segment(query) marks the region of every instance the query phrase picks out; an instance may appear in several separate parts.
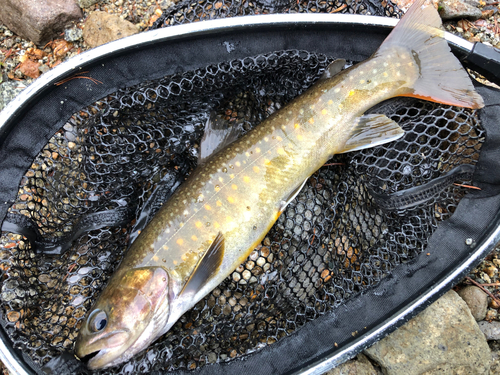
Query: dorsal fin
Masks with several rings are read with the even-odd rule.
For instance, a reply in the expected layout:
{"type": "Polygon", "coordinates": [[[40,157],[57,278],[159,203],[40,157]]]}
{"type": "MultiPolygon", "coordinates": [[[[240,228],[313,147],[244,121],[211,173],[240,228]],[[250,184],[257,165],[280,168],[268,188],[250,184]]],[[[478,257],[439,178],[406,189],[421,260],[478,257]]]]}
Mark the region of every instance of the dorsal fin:
{"type": "Polygon", "coordinates": [[[238,137],[240,133],[239,125],[234,124],[228,128],[227,124],[220,117],[212,113],[205,126],[204,134],[200,144],[200,149],[198,161],[198,164],[200,164],[213,154],[235,141],[238,137]]]}
{"type": "Polygon", "coordinates": [[[189,278],[180,293],[180,294],[190,294],[194,296],[218,270],[224,256],[225,246],[225,242],[224,237],[221,232],[219,232],[212,243],[197,264],[189,278]]]}

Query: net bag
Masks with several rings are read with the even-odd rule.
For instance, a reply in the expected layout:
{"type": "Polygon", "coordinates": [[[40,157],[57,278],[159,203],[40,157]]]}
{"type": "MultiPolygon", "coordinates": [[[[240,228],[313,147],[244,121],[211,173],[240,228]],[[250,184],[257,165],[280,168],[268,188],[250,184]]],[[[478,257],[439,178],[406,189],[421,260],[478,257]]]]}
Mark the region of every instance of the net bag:
{"type": "MultiPolygon", "coordinates": [[[[353,64],[370,56],[388,33],[388,28],[369,24],[337,23],[326,17],[300,23],[291,14],[271,19],[226,18],[222,24],[196,23],[171,29],[165,26],[215,18],[268,13],[328,13],[333,11],[398,17],[401,13],[392,5],[373,2],[204,1],[182,2],[165,12],[150,31],[89,52],[43,76],[14,102],[0,126],[0,217],[3,221],[0,243],[2,341],[12,363],[26,373],[89,373],[70,353],[82,320],[131,243],[166,200],[197,166],[197,151],[207,119],[214,114],[229,125],[239,126],[244,134],[313,84],[334,58],[347,58],[353,64]],[[101,83],[70,78],[82,68],[101,83]]],[[[221,284],[182,317],[170,331],[133,359],[101,373],[217,373],[290,373],[327,368],[344,361],[406,321],[438,297],[484,256],[498,237],[499,197],[498,112],[499,97],[497,90],[477,84],[487,106],[478,111],[436,104],[413,99],[397,99],[382,103],[370,111],[385,114],[406,130],[403,138],[387,145],[334,157],[313,176],[252,254],[221,284]],[[471,190],[463,185],[476,185],[482,190],[471,190]]]]}

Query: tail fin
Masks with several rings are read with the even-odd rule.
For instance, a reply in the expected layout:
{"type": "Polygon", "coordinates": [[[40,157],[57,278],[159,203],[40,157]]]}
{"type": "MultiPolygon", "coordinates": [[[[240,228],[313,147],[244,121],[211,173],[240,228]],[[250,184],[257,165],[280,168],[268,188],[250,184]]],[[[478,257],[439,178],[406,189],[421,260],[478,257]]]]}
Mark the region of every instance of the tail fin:
{"type": "Polygon", "coordinates": [[[413,88],[413,92],[405,95],[445,104],[471,108],[480,108],[484,106],[483,100],[480,95],[476,92],[468,75],[456,57],[452,54],[444,36],[444,32],[440,29],[442,25],[441,20],[435,8],[431,5],[424,5],[426,0],[416,0],[401,20],[386,39],[376,54],[380,54],[396,46],[408,49],[413,55],[420,69],[420,76],[413,88]]]}

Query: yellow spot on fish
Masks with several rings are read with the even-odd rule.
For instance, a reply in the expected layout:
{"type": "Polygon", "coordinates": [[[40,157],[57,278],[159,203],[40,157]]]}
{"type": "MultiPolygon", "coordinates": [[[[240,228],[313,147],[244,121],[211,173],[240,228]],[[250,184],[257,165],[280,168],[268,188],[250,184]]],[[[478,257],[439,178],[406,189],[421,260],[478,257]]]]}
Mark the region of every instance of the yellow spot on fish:
{"type": "Polygon", "coordinates": [[[314,109],[314,105],[310,105],[310,109],[314,110],[312,109],[314,109]]]}
{"type": "Polygon", "coordinates": [[[234,174],[230,174],[230,178],[233,179],[234,178],[234,174]]]}
{"type": "Polygon", "coordinates": [[[284,130],[286,130],[286,126],[284,125],[283,125],[280,127],[284,130]]]}
{"type": "Polygon", "coordinates": [[[166,245],[163,245],[162,248],[162,249],[166,251],[170,248],[166,245]]]}
{"type": "Polygon", "coordinates": [[[399,63],[400,62],[396,63],[396,67],[400,67],[402,65],[399,63]]]}
{"type": "Polygon", "coordinates": [[[157,262],[159,259],[159,257],[155,255],[154,255],[152,259],[153,259],[153,261],[157,262]]]}
{"type": "Polygon", "coordinates": [[[223,183],[224,181],[222,177],[220,177],[218,178],[219,182],[223,183]]]}
{"type": "Polygon", "coordinates": [[[271,163],[272,162],[268,159],[264,159],[264,164],[266,165],[270,165],[271,163]]]}
{"type": "Polygon", "coordinates": [[[279,141],[280,141],[284,140],[279,136],[278,136],[275,138],[279,141]]]}
{"type": "Polygon", "coordinates": [[[268,137],[264,137],[264,139],[267,143],[269,140],[269,138],[268,137]]]}
{"type": "Polygon", "coordinates": [[[243,180],[245,183],[249,183],[250,181],[250,177],[249,176],[245,176],[244,175],[243,180]]]}
{"type": "Polygon", "coordinates": [[[361,84],[365,83],[365,80],[360,80],[359,83],[361,84]]]}
{"type": "Polygon", "coordinates": [[[302,141],[303,141],[303,136],[299,134],[297,136],[297,140],[302,141]]]}
{"type": "Polygon", "coordinates": [[[195,223],[195,226],[198,228],[200,228],[204,225],[199,221],[195,223]]]}
{"type": "Polygon", "coordinates": [[[342,109],[343,107],[342,103],[341,105],[340,103],[338,106],[339,109],[342,109]]]}
{"type": "Polygon", "coordinates": [[[245,156],[250,157],[250,153],[246,152],[245,151],[245,156]]]}
{"type": "Polygon", "coordinates": [[[295,129],[297,129],[301,126],[300,125],[299,123],[295,123],[294,126],[295,129]]]}
{"type": "Polygon", "coordinates": [[[254,165],[253,170],[255,173],[259,173],[260,172],[260,168],[257,166],[255,166],[254,165]]]}
{"type": "Polygon", "coordinates": [[[386,72],[384,72],[383,75],[384,77],[388,77],[388,73],[386,72]]]}
{"type": "Polygon", "coordinates": [[[196,241],[199,239],[194,235],[191,237],[192,241],[196,241]]]}
{"type": "Polygon", "coordinates": [[[330,99],[327,103],[329,104],[327,105],[332,105],[333,104],[333,100],[330,99]]]}
{"type": "Polygon", "coordinates": [[[184,254],[182,254],[181,257],[182,260],[185,261],[187,260],[187,256],[184,254]]]}
{"type": "Polygon", "coordinates": [[[238,186],[236,184],[232,184],[231,188],[234,190],[237,190],[238,188],[238,186]]]}
{"type": "Polygon", "coordinates": [[[179,245],[183,245],[184,241],[182,238],[180,238],[175,242],[179,245]]]}
{"type": "Polygon", "coordinates": [[[232,223],[232,217],[228,216],[226,218],[226,222],[230,223],[231,221],[232,223]]]}
{"type": "Polygon", "coordinates": [[[260,148],[256,148],[256,153],[260,153],[261,151],[261,149],[260,148]]]}
{"type": "Polygon", "coordinates": [[[413,64],[414,63],[410,62],[409,61],[408,66],[412,67],[410,66],[413,66],[413,64]]]}
{"type": "Polygon", "coordinates": [[[228,196],[230,197],[227,197],[228,202],[232,204],[236,202],[235,201],[234,197],[228,196]]]}
{"type": "Polygon", "coordinates": [[[177,265],[178,263],[175,259],[173,262],[174,265],[177,265]]]}
{"type": "Polygon", "coordinates": [[[238,160],[236,163],[235,161],[235,165],[238,167],[242,166],[241,165],[241,164],[238,160]]]}
{"type": "Polygon", "coordinates": [[[334,92],[337,93],[340,91],[340,87],[339,89],[338,87],[334,89],[334,92]]]}
{"type": "Polygon", "coordinates": [[[301,108],[299,111],[300,114],[303,114],[304,112],[303,108],[302,110],[301,108]]]}
{"type": "Polygon", "coordinates": [[[314,122],[314,118],[311,118],[307,121],[311,124],[315,123],[314,122]]]}
{"type": "Polygon", "coordinates": [[[220,186],[218,185],[215,186],[215,190],[217,193],[220,189],[220,186]]]}
{"type": "Polygon", "coordinates": [[[285,152],[284,148],[281,147],[277,149],[277,153],[280,155],[285,155],[285,152]]]}
{"type": "Polygon", "coordinates": [[[205,204],[204,207],[206,210],[211,210],[211,206],[207,204],[205,204]]]}
{"type": "Polygon", "coordinates": [[[214,228],[216,229],[220,228],[220,224],[218,222],[214,222],[214,228]]]}
{"type": "Polygon", "coordinates": [[[222,207],[222,203],[219,199],[216,203],[216,205],[220,207],[221,205],[222,207]]]}
{"type": "Polygon", "coordinates": [[[350,90],[348,94],[349,96],[353,96],[355,94],[355,90],[350,90]]]}
{"type": "Polygon", "coordinates": [[[324,109],[320,112],[324,115],[327,115],[328,111],[325,109],[324,109]]]}

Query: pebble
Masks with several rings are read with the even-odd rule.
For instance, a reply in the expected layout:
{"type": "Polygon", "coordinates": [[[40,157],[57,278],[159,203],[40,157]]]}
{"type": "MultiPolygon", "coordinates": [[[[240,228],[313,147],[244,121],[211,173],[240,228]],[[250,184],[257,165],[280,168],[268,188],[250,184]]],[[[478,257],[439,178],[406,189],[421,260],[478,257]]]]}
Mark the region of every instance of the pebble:
{"type": "Polygon", "coordinates": [[[80,28],[76,27],[72,27],[74,28],[67,29],[65,30],[64,35],[64,39],[69,42],[74,42],[81,39],[83,35],[83,31],[80,28]]]}
{"type": "Polygon", "coordinates": [[[0,111],[17,95],[27,86],[23,82],[15,81],[7,81],[0,84],[0,111]]]}
{"type": "Polygon", "coordinates": [[[491,353],[486,340],[471,314],[465,302],[459,297],[457,293],[451,290],[421,313],[394,332],[371,347],[364,352],[369,358],[379,364],[384,375],[417,374],[435,375],[440,374],[488,374],[491,360],[491,353]]]}
{"type": "Polygon", "coordinates": [[[487,341],[496,340],[500,340],[500,321],[492,321],[490,322],[486,321],[477,322],[480,329],[483,333],[487,341]]]}
{"type": "Polygon", "coordinates": [[[88,8],[95,4],[99,2],[99,0],[78,0],[78,5],[82,8],[88,8]]]}
{"type": "Polygon", "coordinates": [[[458,295],[464,300],[469,308],[472,315],[477,321],[481,321],[485,318],[488,305],[488,299],[487,294],[483,292],[480,288],[470,285],[472,286],[467,286],[459,291],[458,290],[458,295]]]}
{"type": "Polygon", "coordinates": [[[440,15],[443,20],[469,18],[467,19],[476,20],[482,17],[482,13],[480,9],[465,2],[460,0],[439,0],[439,11],[440,15]]]}
{"type": "Polygon", "coordinates": [[[94,47],[128,36],[138,33],[139,29],[135,25],[128,21],[121,19],[119,16],[108,14],[104,12],[92,12],[87,19],[83,33],[84,40],[89,47],[94,47]]]}

